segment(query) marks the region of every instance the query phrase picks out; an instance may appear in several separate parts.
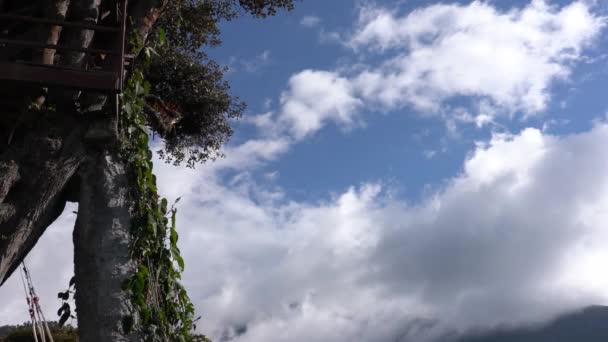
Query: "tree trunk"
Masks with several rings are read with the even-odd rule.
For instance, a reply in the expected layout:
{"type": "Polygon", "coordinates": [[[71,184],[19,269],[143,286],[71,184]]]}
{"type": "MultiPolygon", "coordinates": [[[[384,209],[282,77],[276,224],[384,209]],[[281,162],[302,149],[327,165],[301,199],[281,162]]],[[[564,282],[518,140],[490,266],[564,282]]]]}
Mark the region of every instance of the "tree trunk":
{"type": "MultiPolygon", "coordinates": [[[[107,147],[108,128],[115,125],[105,107],[106,95],[54,88],[45,93],[37,85],[24,85],[2,82],[0,86],[0,102],[4,110],[0,118],[0,285],[8,278],[35,244],[45,230],[61,213],[67,200],[79,201],[79,212],[74,234],[76,288],[76,300],[80,339],[87,342],[138,341],[136,337],[123,332],[123,323],[128,316],[133,314],[128,306],[128,293],[122,290],[123,282],[133,274],[134,267],[129,254],[130,219],[128,198],[129,188],[125,167],[114,150],[107,147]],[[51,121],[39,117],[22,115],[35,98],[38,105],[46,103],[58,111],[51,121]],[[75,97],[81,112],[77,112],[75,97]]],[[[0,0],[0,12],[10,11],[30,5],[42,11],[50,19],[61,19],[67,16],[72,21],[97,23],[100,18],[100,5],[115,6],[114,0],[16,0],[9,3],[0,0]]],[[[60,29],[56,26],[31,25],[17,27],[10,37],[36,40],[81,48],[97,43],[104,46],[103,35],[98,40],[91,30],[60,29]]],[[[129,15],[133,20],[129,28],[131,33],[136,33],[144,40],[163,11],[168,0],[130,0],[129,15]]],[[[5,47],[0,50],[0,60],[5,62],[13,58],[36,61],[53,64],[55,57],[52,48],[37,52],[21,47],[12,50],[5,47]]],[[[74,67],[83,65],[85,56],[80,52],[65,52],[59,56],[59,65],[74,67]]],[[[129,54],[139,54],[138,46],[129,46],[129,54]]]]}
{"type": "Polygon", "coordinates": [[[0,156],[0,235],[0,280],[3,284],[35,244],[45,230],[61,213],[69,197],[68,184],[84,159],[85,153],[82,142],[85,127],[80,123],[74,121],[72,126],[64,127],[63,133],[59,128],[53,130],[48,127],[32,131],[16,146],[12,146],[0,156]]]}
{"type": "Polygon", "coordinates": [[[80,340],[90,342],[127,341],[137,341],[135,336],[124,333],[123,325],[128,316],[132,314],[128,302],[128,293],[121,289],[124,282],[133,274],[134,266],[129,253],[129,233],[130,225],[129,202],[129,184],[125,167],[114,150],[105,150],[100,153],[94,153],[88,158],[79,175],[81,179],[78,216],[74,232],[76,291],[76,301],[80,340]]]}

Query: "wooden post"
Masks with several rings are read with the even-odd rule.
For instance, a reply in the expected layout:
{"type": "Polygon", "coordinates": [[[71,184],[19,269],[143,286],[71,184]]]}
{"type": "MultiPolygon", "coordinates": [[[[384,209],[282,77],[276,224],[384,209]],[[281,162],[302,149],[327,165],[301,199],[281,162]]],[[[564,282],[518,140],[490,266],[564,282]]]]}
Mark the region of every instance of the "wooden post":
{"type": "Polygon", "coordinates": [[[116,66],[116,72],[119,73],[119,86],[118,88],[119,92],[122,92],[124,80],[125,72],[124,68],[125,58],[126,37],[127,5],[127,0],[121,0],[120,5],[120,31],[119,33],[117,50],[119,54],[120,58],[116,66]]]}

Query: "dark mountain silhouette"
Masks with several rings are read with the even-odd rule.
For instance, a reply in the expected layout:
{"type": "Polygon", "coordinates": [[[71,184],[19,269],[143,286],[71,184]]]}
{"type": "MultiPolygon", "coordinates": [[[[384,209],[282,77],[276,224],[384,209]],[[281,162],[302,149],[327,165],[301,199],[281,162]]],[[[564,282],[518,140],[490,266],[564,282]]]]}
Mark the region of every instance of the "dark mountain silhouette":
{"type": "Polygon", "coordinates": [[[457,342],[604,342],[608,341],[608,306],[592,306],[580,311],[564,315],[545,325],[536,327],[513,329],[499,329],[492,332],[480,333],[472,333],[467,336],[461,337],[450,341],[457,342]]]}

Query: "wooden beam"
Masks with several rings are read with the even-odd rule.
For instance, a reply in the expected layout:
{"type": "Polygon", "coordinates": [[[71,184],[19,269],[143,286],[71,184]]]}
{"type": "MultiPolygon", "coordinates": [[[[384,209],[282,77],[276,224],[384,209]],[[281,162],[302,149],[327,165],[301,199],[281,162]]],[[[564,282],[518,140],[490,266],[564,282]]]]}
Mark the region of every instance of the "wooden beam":
{"type": "Polygon", "coordinates": [[[113,72],[103,71],[83,71],[38,65],[29,65],[14,63],[0,62],[0,81],[13,81],[39,84],[42,86],[55,86],[83,90],[89,90],[104,91],[114,93],[120,92],[120,80],[117,74],[113,72]]]}
{"type": "Polygon", "coordinates": [[[119,78],[120,88],[122,90],[125,74],[125,59],[126,39],[127,17],[127,0],[121,0],[120,7],[120,31],[118,39],[118,44],[117,48],[120,56],[115,66],[116,70],[115,71],[119,74],[119,78]]]}
{"type": "Polygon", "coordinates": [[[77,28],[84,29],[88,29],[101,32],[111,32],[120,33],[120,28],[85,23],[73,22],[34,17],[11,14],[4,13],[0,13],[0,20],[17,21],[33,23],[37,23],[62,26],[65,27],[77,28]]]}
{"type": "Polygon", "coordinates": [[[62,50],[76,51],[88,53],[101,54],[110,55],[121,56],[121,51],[116,51],[103,49],[99,49],[76,47],[72,47],[61,45],[41,43],[39,42],[28,41],[9,39],[4,39],[0,39],[0,44],[14,45],[35,48],[48,48],[57,50],[61,51],[62,50]]]}

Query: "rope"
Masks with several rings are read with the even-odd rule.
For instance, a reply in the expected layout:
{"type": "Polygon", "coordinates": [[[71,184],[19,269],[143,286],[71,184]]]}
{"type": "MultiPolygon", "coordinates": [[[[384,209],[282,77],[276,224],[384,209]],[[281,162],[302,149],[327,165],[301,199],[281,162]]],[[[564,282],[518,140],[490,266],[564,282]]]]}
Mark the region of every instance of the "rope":
{"type": "Polygon", "coordinates": [[[23,273],[24,273],[23,269],[20,269],[20,275],[26,298],[27,306],[28,304],[28,309],[32,326],[33,335],[34,339],[35,342],[38,342],[38,336],[36,326],[37,326],[36,322],[36,318],[32,307],[32,302],[29,295],[27,290],[26,287],[23,273]]]}
{"type": "Polygon", "coordinates": [[[41,342],[47,342],[47,335],[50,342],[54,342],[53,338],[41,308],[39,298],[36,294],[30,274],[24,260],[22,263],[22,271],[20,273],[29,308],[32,324],[35,342],[38,342],[38,330],[41,337],[41,342]],[[26,287],[26,281],[27,283],[27,290],[26,287]]]}

